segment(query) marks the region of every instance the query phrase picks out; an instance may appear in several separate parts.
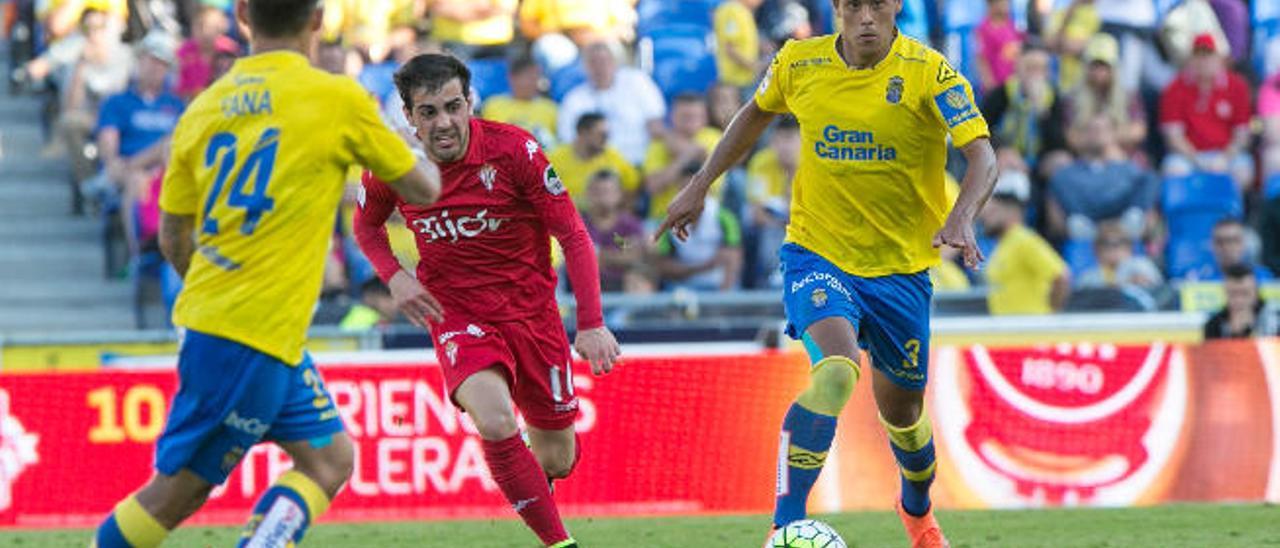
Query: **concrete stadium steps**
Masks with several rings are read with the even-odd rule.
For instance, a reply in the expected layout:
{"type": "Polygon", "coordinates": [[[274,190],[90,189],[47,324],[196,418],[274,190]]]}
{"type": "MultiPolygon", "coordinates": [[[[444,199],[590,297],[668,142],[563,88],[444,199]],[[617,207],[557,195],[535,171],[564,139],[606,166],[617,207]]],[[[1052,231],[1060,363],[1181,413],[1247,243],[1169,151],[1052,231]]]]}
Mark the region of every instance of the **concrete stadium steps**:
{"type": "Polygon", "coordinates": [[[68,160],[41,158],[44,143],[40,120],[42,106],[40,99],[32,96],[9,96],[7,86],[0,86],[0,335],[14,333],[44,333],[80,330],[129,329],[134,328],[133,301],[133,284],[127,280],[109,279],[105,276],[101,218],[95,216],[77,217],[72,215],[68,160]]]}

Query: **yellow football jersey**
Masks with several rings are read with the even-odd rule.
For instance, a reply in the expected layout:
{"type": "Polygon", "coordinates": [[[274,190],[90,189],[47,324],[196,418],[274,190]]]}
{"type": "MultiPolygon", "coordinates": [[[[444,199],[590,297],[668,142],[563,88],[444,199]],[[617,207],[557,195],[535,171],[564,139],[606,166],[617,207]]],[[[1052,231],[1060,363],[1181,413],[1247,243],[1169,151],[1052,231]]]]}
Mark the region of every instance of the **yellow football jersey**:
{"type": "Polygon", "coordinates": [[[197,97],[178,122],[173,136],[170,161],[162,186],[160,205],[168,214],[196,216],[197,247],[174,310],[174,323],[201,332],[234,340],[294,365],[301,361],[305,336],[321,287],[324,258],[334,229],[347,171],[352,164],[365,165],[383,180],[396,180],[409,172],[417,161],[405,143],[381,121],[376,104],[355,81],[312,68],[306,58],[294,52],[276,51],[239,59],[230,72],[197,97]]]}
{"type": "Polygon", "coordinates": [[[870,69],[851,69],[837,53],[837,34],[787,43],[777,55],[754,96],[758,107],[769,112],[792,112],[799,121],[802,138],[801,156],[792,189],[791,217],[786,239],[817,253],[849,273],[866,277],[919,272],[938,262],[939,254],[930,244],[949,208],[943,188],[947,133],[958,148],[989,134],[987,124],[975,105],[970,84],[939,53],[900,33],[886,58],[870,69]]]}

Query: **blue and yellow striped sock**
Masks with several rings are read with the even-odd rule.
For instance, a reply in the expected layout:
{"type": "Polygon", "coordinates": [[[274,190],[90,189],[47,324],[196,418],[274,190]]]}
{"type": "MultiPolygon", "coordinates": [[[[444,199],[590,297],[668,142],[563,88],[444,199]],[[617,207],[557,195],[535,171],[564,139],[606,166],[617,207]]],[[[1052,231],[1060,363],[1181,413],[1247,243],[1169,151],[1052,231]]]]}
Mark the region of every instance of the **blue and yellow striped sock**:
{"type": "Polygon", "coordinates": [[[849,398],[859,375],[858,365],[846,356],[831,356],[820,360],[813,366],[810,387],[798,397],[786,414],[779,447],[774,524],[780,527],[806,516],[806,505],[809,494],[821,471],[834,437],[839,413],[849,398]]]}
{"type": "Polygon", "coordinates": [[[897,427],[880,418],[881,422],[888,434],[892,451],[899,465],[901,481],[901,498],[903,509],[908,513],[915,516],[923,516],[928,513],[931,505],[929,490],[935,476],[936,462],[931,425],[926,412],[922,411],[920,417],[914,425],[903,428],[897,427]]]}
{"type": "Polygon", "coordinates": [[[316,518],[327,510],[330,500],[321,487],[310,478],[298,471],[290,470],[281,475],[274,485],[267,490],[259,500],[237,546],[241,548],[249,546],[292,546],[301,541],[306,531],[316,518]]]}
{"type": "Polygon", "coordinates": [[[159,546],[169,531],[142,507],[133,494],[119,503],[98,529],[91,545],[94,548],[148,548],[159,546]]]}

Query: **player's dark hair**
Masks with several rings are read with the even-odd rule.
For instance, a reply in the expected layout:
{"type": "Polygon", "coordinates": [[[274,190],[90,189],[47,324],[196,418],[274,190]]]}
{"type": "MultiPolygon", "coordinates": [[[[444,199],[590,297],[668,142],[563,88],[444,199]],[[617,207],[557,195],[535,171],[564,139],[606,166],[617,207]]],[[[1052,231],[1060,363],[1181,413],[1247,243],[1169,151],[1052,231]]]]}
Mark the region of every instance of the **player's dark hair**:
{"type": "Polygon", "coordinates": [[[522,55],[510,61],[508,72],[513,75],[522,73],[526,70],[537,66],[537,62],[532,56],[526,55],[522,55]]]}
{"type": "Polygon", "coordinates": [[[581,133],[589,130],[605,120],[605,116],[599,112],[589,112],[580,116],[577,121],[575,127],[576,133],[581,133]]]}
{"type": "Polygon", "coordinates": [[[458,79],[461,85],[463,96],[469,99],[471,73],[465,64],[452,55],[444,54],[420,54],[411,59],[397,70],[394,75],[394,82],[400,96],[407,108],[413,109],[412,96],[416,90],[422,89],[429,93],[436,93],[451,80],[458,79]]]}
{"type": "Polygon", "coordinates": [[[1223,269],[1223,274],[1225,279],[1234,280],[1243,280],[1243,279],[1255,276],[1254,270],[1250,265],[1243,263],[1236,263],[1228,266],[1223,269]]]}
{"type": "Polygon", "coordinates": [[[250,26],[254,35],[269,38],[282,38],[296,35],[302,32],[309,23],[312,16],[319,7],[317,0],[248,0],[248,17],[250,26]]]}
{"type": "Polygon", "coordinates": [[[797,131],[799,128],[799,124],[794,115],[789,114],[785,114],[778,117],[777,120],[775,130],[792,131],[797,131]]]}

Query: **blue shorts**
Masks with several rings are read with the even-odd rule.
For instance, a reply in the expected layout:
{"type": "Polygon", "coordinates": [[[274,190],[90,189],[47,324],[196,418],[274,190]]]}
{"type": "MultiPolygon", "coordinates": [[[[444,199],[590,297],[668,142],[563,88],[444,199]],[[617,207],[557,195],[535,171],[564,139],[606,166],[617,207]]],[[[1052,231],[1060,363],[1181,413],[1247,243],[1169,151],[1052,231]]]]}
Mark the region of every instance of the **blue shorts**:
{"type": "Polygon", "coordinates": [[[261,441],[325,440],[344,429],[340,416],[309,355],[295,367],[252,348],[230,340],[188,330],[181,346],[178,367],[180,386],[173,400],[165,430],[157,442],[155,469],[171,476],[185,467],[214,485],[222,484],[251,447],[261,441]]]}
{"type": "Polygon", "coordinates": [[[784,307],[787,320],[786,333],[794,339],[800,339],[810,324],[827,317],[843,317],[853,325],[857,333],[859,346],[869,351],[874,366],[901,387],[911,390],[923,390],[927,381],[930,311],[932,284],[926,271],[869,278],[848,274],[821,256],[793,243],[787,243],[780,249],[780,262],[784,283],[784,307]]]}

